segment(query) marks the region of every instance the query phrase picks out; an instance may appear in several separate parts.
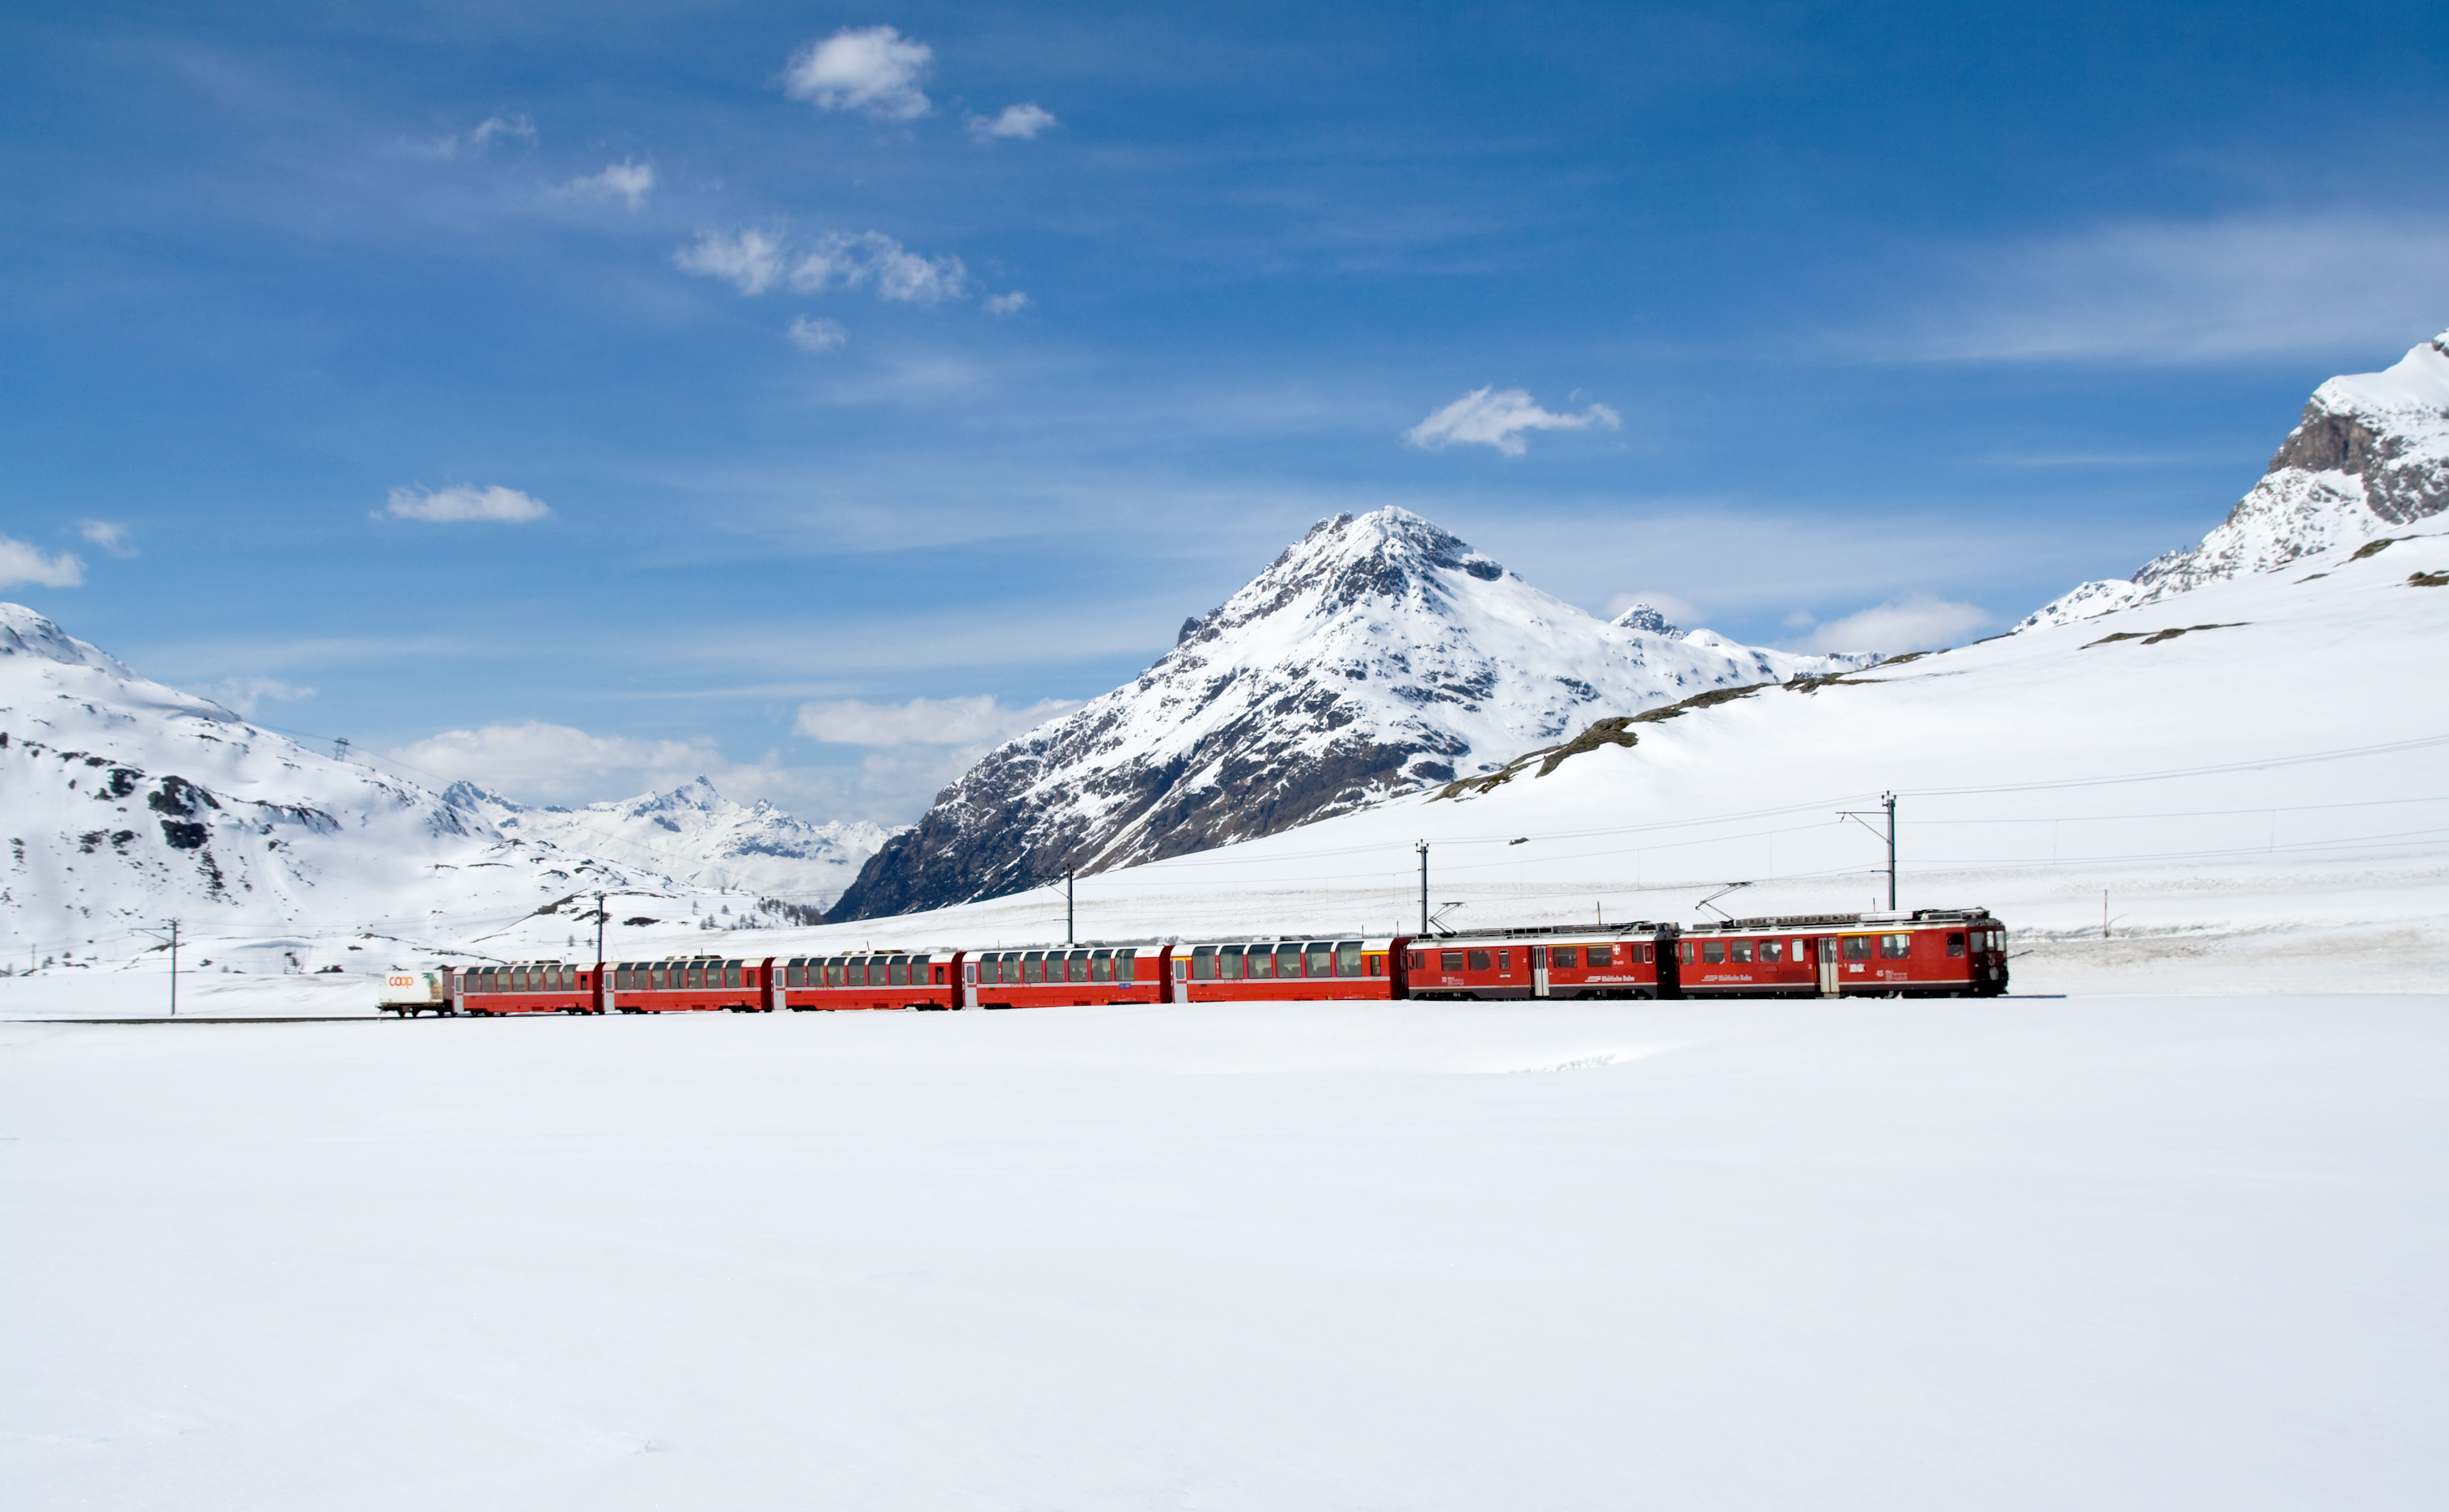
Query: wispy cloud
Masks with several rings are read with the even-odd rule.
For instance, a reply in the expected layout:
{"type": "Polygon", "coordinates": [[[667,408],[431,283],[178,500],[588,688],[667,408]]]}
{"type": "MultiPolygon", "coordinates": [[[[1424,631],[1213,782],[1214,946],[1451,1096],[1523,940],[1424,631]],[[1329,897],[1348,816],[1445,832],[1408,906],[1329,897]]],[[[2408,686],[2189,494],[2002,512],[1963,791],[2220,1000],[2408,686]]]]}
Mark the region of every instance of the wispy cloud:
{"type": "Polygon", "coordinates": [[[392,488],[386,508],[376,515],[439,523],[472,522],[526,523],[551,516],[552,510],[543,502],[521,491],[498,486],[482,488],[455,486],[434,490],[392,488]]]}
{"type": "Polygon", "coordinates": [[[1788,625],[1808,630],[1797,642],[1797,648],[1818,652],[1874,651],[1892,655],[1956,644],[1965,636],[1993,622],[1992,615],[1976,605],[1943,600],[1930,594],[1913,594],[1834,620],[1815,624],[1806,613],[1788,617],[1788,625]]]}
{"type": "Polygon", "coordinates": [[[758,296],[773,285],[782,271],[783,239],[779,236],[752,228],[725,234],[709,232],[675,254],[674,262],[682,271],[731,281],[744,296],[758,296]]]}
{"type": "Polygon", "coordinates": [[[1032,140],[1045,130],[1059,124],[1055,116],[1033,103],[1011,105],[994,116],[972,115],[967,119],[967,128],[973,137],[982,142],[997,140],[1032,140]]]}
{"type": "Polygon", "coordinates": [[[625,160],[621,163],[608,164],[598,173],[574,179],[555,192],[569,197],[601,199],[623,198],[632,211],[641,207],[657,181],[652,165],[625,160]]]}
{"type": "Polygon", "coordinates": [[[806,293],[821,292],[829,288],[872,289],[879,300],[931,304],[961,297],[971,289],[970,278],[962,260],[955,256],[928,257],[909,250],[893,238],[871,231],[858,234],[827,233],[790,268],[789,282],[794,289],[806,293]]]}
{"type": "Polygon", "coordinates": [[[412,149],[416,155],[438,160],[451,160],[464,149],[480,149],[497,138],[511,138],[532,145],[538,141],[538,131],[527,115],[490,117],[465,133],[452,133],[415,144],[412,149]]]}
{"type": "Polygon", "coordinates": [[[839,350],[847,344],[848,333],[839,322],[827,318],[799,317],[794,319],[786,329],[787,337],[802,349],[812,353],[828,353],[839,350]]]}
{"type": "Polygon", "coordinates": [[[68,553],[48,554],[31,545],[0,535],[0,587],[29,584],[55,587],[78,586],[84,582],[85,564],[77,557],[68,553]]]}
{"type": "Polygon", "coordinates": [[[1078,700],[1048,699],[1025,706],[1006,707],[991,695],[969,698],[912,699],[904,703],[874,703],[854,699],[801,704],[794,728],[796,733],[824,742],[876,746],[918,744],[960,746],[997,743],[1082,707],[1078,700]]]}
{"type": "Polygon", "coordinates": [[[128,530],[125,525],[98,520],[87,520],[81,523],[79,533],[84,540],[117,557],[127,558],[138,555],[137,551],[126,544],[128,530]]]}
{"type": "Polygon", "coordinates": [[[866,290],[884,301],[933,304],[967,296],[974,286],[964,262],[958,256],[929,256],[912,251],[895,239],[879,232],[828,233],[797,250],[782,235],[751,228],[726,234],[708,232],[674,255],[675,265],[684,271],[731,281],[744,296],[757,296],[781,282],[800,293],[814,294],[836,289],[866,290]]]}
{"type": "Polygon", "coordinates": [[[275,679],[258,677],[227,679],[204,686],[202,690],[208,698],[244,718],[253,718],[262,700],[298,701],[316,697],[316,688],[291,684],[275,679]]]}
{"type": "Polygon", "coordinates": [[[1438,410],[1404,433],[1407,444],[1433,450],[1454,444],[1483,444],[1512,457],[1525,453],[1524,431],[1548,430],[1585,430],[1596,426],[1613,430],[1621,426],[1618,413],[1606,405],[1594,403],[1579,413],[1556,413],[1543,409],[1525,390],[1484,387],[1469,392],[1438,410]]]}
{"type": "Polygon", "coordinates": [[[891,26],[845,29],[820,42],[810,44],[792,58],[785,75],[785,92],[790,98],[807,101],[820,109],[859,112],[877,120],[901,122],[926,115],[933,106],[920,87],[932,64],[932,49],[925,44],[905,37],[891,26]]]}
{"type": "Polygon", "coordinates": [[[983,300],[981,306],[988,314],[1000,317],[1016,314],[1030,307],[1033,302],[1027,294],[1017,291],[989,297],[983,300]]]}
{"type": "Polygon", "coordinates": [[[2266,216],[2197,221],[2131,221],[2021,245],[1970,249],[1941,260],[1945,296],[1896,319],[1868,344],[1887,354],[1911,360],[2083,361],[2184,364],[2253,356],[2378,352],[2416,342],[2439,331],[2449,309],[2449,217],[2340,213],[2298,217],[2266,216]]]}

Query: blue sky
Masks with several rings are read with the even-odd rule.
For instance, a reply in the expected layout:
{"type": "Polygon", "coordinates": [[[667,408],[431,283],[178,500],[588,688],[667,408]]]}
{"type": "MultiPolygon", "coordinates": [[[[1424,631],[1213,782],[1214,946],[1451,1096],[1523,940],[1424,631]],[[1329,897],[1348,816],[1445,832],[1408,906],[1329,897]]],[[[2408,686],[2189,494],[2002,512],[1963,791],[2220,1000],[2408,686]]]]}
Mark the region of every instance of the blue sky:
{"type": "Polygon", "coordinates": [[[812,817],[908,818],[974,746],[1128,679],[1321,514],[1402,504],[1597,613],[1636,593],[1669,597],[1726,635],[1802,645],[1874,622],[1889,639],[1988,634],[2065,588],[2199,536],[2251,482],[2323,376],[2381,366],[2449,322],[2449,15],[2421,7],[1760,7],[420,5],[11,7],[0,33],[0,588],[157,677],[222,696],[264,721],[555,802],[623,795],[698,774],[812,817]],[[1480,426],[1419,429],[1481,389],[1480,426]]]}

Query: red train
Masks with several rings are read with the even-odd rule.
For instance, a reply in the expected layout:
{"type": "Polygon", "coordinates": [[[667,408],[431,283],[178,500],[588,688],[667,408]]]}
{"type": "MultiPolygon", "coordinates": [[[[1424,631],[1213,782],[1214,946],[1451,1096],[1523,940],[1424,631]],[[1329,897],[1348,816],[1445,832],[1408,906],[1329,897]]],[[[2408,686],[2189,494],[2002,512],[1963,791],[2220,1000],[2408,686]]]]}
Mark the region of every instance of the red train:
{"type": "Polygon", "coordinates": [[[685,957],[586,966],[549,961],[443,970],[441,997],[382,1003],[382,1012],[489,1015],[546,1013],[1007,1008],[1099,1004],[1344,1000],[1659,999],[1721,997],[1999,996],[2008,986],[2005,927],[1984,909],[1735,919],[1687,928],[1649,922],[1585,928],[1553,927],[1438,935],[1362,938],[1248,937],[989,949],[872,950],[784,958],[685,957]]]}

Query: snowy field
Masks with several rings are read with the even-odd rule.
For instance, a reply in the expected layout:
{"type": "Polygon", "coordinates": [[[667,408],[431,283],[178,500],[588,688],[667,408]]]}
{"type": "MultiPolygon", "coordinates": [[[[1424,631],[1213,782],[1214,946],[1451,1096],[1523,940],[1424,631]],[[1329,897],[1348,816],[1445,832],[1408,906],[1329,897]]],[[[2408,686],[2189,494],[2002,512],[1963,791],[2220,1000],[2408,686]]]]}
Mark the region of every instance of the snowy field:
{"type": "Polygon", "coordinates": [[[0,1028],[0,1505],[33,1509],[1221,1508],[2437,1508],[2449,1490],[2449,999],[2370,995],[1820,1005],[1283,1005],[954,1014],[0,1028]]]}

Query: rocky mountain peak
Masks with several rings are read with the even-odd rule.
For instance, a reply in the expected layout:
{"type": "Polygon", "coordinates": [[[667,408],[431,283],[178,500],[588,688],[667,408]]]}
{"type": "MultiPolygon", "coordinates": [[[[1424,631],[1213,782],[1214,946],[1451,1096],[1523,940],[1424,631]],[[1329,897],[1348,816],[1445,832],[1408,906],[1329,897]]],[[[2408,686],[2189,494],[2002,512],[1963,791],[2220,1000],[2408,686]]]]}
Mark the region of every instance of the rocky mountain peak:
{"type": "Polygon", "coordinates": [[[1610,622],[1618,628],[1673,639],[1683,638],[1685,632],[1672,623],[1661,610],[1646,603],[1637,603],[1610,622]]]}
{"type": "Polygon", "coordinates": [[[1090,871],[1267,834],[1479,771],[1611,712],[1629,714],[1704,691],[1862,664],[1873,658],[1808,658],[1610,625],[1539,590],[1455,535],[1405,509],[1388,508],[1322,520],[1213,611],[1186,622],[1175,644],[1136,680],[991,753],[942,795],[916,828],[886,844],[834,909],[836,918],[878,916],[1023,890],[1071,870],[1090,871]]]}
{"type": "Polygon", "coordinates": [[[88,667],[130,679],[137,676],[129,668],[90,644],[67,634],[54,622],[25,605],[0,602],[0,656],[24,656],[72,666],[88,667]]]}
{"type": "Polygon", "coordinates": [[[2033,614],[2016,630],[2072,622],[2250,573],[2278,570],[2304,556],[2368,541],[2387,530],[2449,511],[2449,332],[2444,332],[2382,372],[2334,376],[2315,390],[2296,428],[2281,443],[2261,480],[2198,545],[2170,552],[2145,565],[2131,579],[2087,583],[2033,614]]]}

